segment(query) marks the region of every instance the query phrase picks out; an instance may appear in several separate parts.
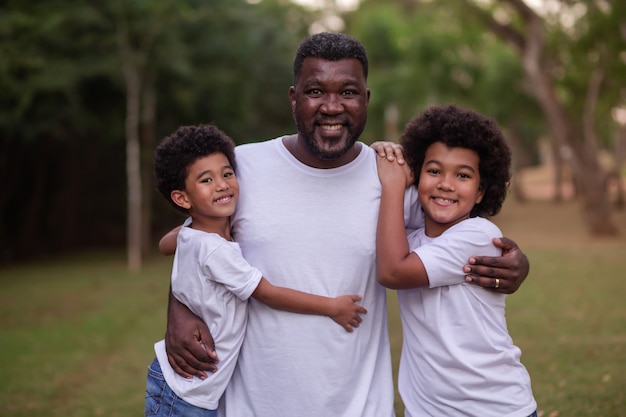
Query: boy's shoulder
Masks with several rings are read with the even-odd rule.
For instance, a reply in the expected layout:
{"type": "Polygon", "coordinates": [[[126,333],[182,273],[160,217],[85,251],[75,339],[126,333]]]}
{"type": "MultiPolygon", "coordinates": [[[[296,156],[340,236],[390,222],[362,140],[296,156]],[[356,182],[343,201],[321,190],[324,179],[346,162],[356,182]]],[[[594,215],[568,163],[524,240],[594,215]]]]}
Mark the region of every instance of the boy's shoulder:
{"type": "Polygon", "coordinates": [[[492,237],[501,237],[502,233],[498,226],[490,220],[486,218],[480,217],[471,217],[453,226],[449,229],[444,232],[444,234],[448,232],[453,233],[464,233],[473,231],[474,232],[481,232],[492,237]]]}
{"type": "Polygon", "coordinates": [[[230,243],[225,238],[216,233],[211,233],[191,228],[192,227],[182,227],[178,235],[177,248],[182,247],[198,246],[207,247],[216,247],[230,243]]]}

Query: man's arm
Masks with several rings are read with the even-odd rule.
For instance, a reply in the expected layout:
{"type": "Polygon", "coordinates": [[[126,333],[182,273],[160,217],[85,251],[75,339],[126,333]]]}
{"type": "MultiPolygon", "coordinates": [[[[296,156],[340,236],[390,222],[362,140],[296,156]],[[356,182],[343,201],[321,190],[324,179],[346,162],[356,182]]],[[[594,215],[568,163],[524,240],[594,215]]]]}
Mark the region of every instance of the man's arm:
{"type": "Polygon", "coordinates": [[[503,253],[501,257],[474,256],[469,259],[468,264],[463,267],[466,274],[466,281],[473,283],[500,293],[510,294],[516,292],[523,282],[528,274],[530,266],[527,258],[515,242],[507,238],[503,237],[498,239],[493,240],[494,245],[502,249],[503,253]]]}
{"type": "Polygon", "coordinates": [[[173,229],[166,234],[160,239],[158,247],[160,252],[164,255],[171,256],[175,254],[177,243],[177,237],[180,230],[182,226],[178,226],[173,229]]]}
{"type": "MultiPolygon", "coordinates": [[[[215,351],[214,342],[209,330],[205,323],[174,297],[170,288],[168,304],[167,323],[165,338],[166,352],[168,356],[168,360],[175,372],[186,378],[196,376],[202,379],[206,378],[206,371],[213,372],[217,370],[218,359],[215,351]]],[[[182,226],[178,226],[162,237],[159,243],[159,251],[165,255],[174,255],[176,248],[178,234],[182,226]]]]}
{"type": "Polygon", "coordinates": [[[196,376],[202,379],[206,378],[206,371],[213,372],[217,370],[218,357],[215,351],[214,342],[207,326],[199,317],[195,315],[183,304],[174,297],[170,289],[168,307],[168,317],[165,338],[165,342],[168,359],[175,372],[186,378],[196,376]]]}

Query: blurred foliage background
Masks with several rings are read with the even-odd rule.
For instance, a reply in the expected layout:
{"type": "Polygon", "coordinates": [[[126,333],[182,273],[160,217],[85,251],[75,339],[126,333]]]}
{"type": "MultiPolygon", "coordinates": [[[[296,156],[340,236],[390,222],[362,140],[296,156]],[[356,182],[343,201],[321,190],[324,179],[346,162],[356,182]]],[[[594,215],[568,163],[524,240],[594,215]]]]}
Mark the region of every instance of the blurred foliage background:
{"type": "Polygon", "coordinates": [[[621,231],[612,219],[610,204],[623,204],[622,175],[626,138],[626,3],[620,0],[544,1],[405,0],[345,2],[322,0],[306,5],[285,0],[113,0],[92,3],[77,0],[17,1],[0,1],[0,175],[5,183],[0,198],[0,263],[21,262],[89,248],[127,247],[130,269],[140,268],[142,259],[154,251],[158,237],[181,220],[153,190],[151,154],[158,141],[181,125],[214,122],[238,143],[264,140],[295,131],[286,91],[292,83],[292,59],[298,43],[311,32],[325,30],[346,32],[365,43],[370,59],[369,85],[372,91],[368,122],[362,141],[397,140],[405,123],[426,105],[448,101],[470,106],[499,120],[514,150],[516,169],[549,162],[556,166],[554,199],[563,199],[559,182],[570,177],[591,234],[614,235],[621,231]]]}

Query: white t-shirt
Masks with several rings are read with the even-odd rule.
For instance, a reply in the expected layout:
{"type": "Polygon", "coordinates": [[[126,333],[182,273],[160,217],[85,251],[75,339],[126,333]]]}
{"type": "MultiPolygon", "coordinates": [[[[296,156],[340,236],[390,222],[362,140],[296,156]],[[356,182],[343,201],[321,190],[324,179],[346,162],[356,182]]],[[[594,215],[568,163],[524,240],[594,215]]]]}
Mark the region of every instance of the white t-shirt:
{"type": "MultiPolygon", "coordinates": [[[[318,169],[307,166],[295,159],[279,138],[270,141],[239,146],[236,150],[241,195],[232,223],[234,236],[248,261],[260,268],[273,284],[331,297],[347,294],[361,294],[361,304],[368,310],[360,327],[350,334],[328,317],[297,314],[272,309],[255,300],[250,300],[248,325],[238,364],[225,396],[227,417],[336,417],[392,417],[394,397],[387,323],[386,290],[377,283],[375,263],[375,236],[381,188],[377,173],[375,152],[365,145],[356,159],[347,165],[332,169],[318,169]]],[[[420,211],[413,204],[413,218],[421,222],[420,211]]],[[[407,198],[407,206],[416,201],[414,196],[407,198]]]]}
{"type": "Polygon", "coordinates": [[[235,368],[240,348],[244,338],[247,319],[247,301],[257,287],[262,277],[261,271],[251,266],[244,258],[237,243],[228,241],[216,234],[204,232],[187,227],[191,219],[187,219],[178,236],[172,272],[172,294],[207,324],[215,341],[216,351],[220,360],[217,372],[207,373],[208,377],[204,381],[198,378],[186,379],[175,373],[168,361],[164,341],[160,341],[155,344],[155,351],[165,379],[172,390],[180,397],[190,404],[206,409],[215,410],[235,368]]]}
{"type": "Polygon", "coordinates": [[[406,410],[406,417],[439,416],[526,417],[537,409],[532,393],[529,374],[520,361],[521,352],[513,343],[507,329],[505,315],[505,295],[465,282],[462,267],[471,255],[500,256],[500,251],[492,243],[492,238],[503,236],[496,225],[483,218],[471,218],[453,226],[436,238],[428,238],[422,228],[409,235],[409,245],[423,262],[431,282],[430,288],[399,290],[398,294],[403,330],[403,342],[398,385],[406,410]]]}

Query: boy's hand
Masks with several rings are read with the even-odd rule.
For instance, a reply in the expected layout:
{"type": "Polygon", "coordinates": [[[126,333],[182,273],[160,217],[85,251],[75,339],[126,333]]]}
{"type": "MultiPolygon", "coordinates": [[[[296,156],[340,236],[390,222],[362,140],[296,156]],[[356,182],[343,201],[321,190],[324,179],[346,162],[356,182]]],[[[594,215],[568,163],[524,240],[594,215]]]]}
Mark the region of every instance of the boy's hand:
{"type": "Polygon", "coordinates": [[[400,186],[404,189],[412,185],[414,180],[410,167],[406,164],[401,165],[387,159],[379,158],[377,160],[378,177],[383,186],[394,185],[400,186]]]}
{"type": "Polygon", "coordinates": [[[333,299],[333,313],[329,315],[333,320],[344,328],[348,332],[352,332],[354,328],[358,328],[362,320],[361,314],[366,314],[367,310],[357,303],[362,297],[358,295],[343,295],[345,296],[340,296],[333,299]]]}

